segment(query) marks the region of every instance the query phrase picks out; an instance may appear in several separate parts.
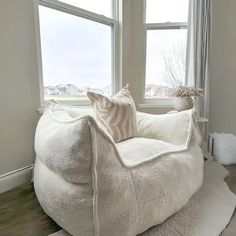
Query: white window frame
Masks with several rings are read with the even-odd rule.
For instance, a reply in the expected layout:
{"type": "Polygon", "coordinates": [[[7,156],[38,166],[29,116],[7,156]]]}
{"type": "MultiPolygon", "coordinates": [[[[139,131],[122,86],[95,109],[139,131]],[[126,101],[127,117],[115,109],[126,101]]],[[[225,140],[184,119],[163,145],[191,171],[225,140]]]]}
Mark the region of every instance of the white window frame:
{"type": "MultiPolygon", "coordinates": [[[[112,18],[107,17],[84,9],[55,0],[34,0],[35,19],[36,41],[37,47],[38,67],[39,81],[40,93],[40,97],[41,105],[44,106],[46,101],[44,95],[43,69],[42,64],[41,43],[40,32],[39,9],[39,5],[47,7],[53,9],[58,10],[65,13],[73,15],[90,20],[94,22],[101,23],[105,25],[111,26],[112,32],[112,82],[111,80],[112,86],[112,94],[118,91],[120,86],[120,75],[122,74],[120,71],[120,33],[119,24],[120,14],[121,5],[120,0],[112,0],[112,6],[113,10],[112,14],[112,18]]],[[[89,100],[60,100],[61,103],[65,103],[69,104],[89,106],[89,100]]]]}
{"type": "MultiPolygon", "coordinates": [[[[142,104],[139,105],[141,108],[154,107],[173,108],[174,104],[174,99],[173,97],[163,98],[162,97],[156,98],[146,98],[145,96],[146,76],[146,60],[147,40],[147,32],[150,30],[162,30],[181,29],[188,29],[188,22],[176,22],[156,23],[146,23],[146,1],[148,0],[143,0],[143,16],[145,31],[145,50],[144,48],[145,53],[144,58],[145,56],[144,75],[144,76],[142,88],[142,104]]],[[[187,46],[187,50],[188,48],[188,44],[187,46]]],[[[185,76],[185,80],[186,82],[186,78],[185,76]]]]}

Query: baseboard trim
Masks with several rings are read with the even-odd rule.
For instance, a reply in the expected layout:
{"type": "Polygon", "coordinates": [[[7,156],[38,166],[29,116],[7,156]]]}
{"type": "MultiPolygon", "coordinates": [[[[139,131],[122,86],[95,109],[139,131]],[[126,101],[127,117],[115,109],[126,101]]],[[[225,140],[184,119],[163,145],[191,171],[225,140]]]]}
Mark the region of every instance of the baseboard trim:
{"type": "Polygon", "coordinates": [[[31,181],[32,177],[33,169],[33,165],[29,165],[29,166],[24,167],[7,173],[0,176],[0,193],[2,193],[12,189],[13,188],[24,183],[31,181]]]}

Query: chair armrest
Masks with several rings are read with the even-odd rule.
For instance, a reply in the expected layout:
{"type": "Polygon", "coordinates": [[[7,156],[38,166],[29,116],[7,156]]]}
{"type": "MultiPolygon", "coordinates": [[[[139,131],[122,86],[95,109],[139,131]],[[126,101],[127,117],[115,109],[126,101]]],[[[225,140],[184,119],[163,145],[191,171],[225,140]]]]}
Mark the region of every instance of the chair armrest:
{"type": "Polygon", "coordinates": [[[180,112],[168,114],[164,114],[156,115],[144,113],[137,113],[137,117],[140,135],[142,137],[156,139],[178,145],[185,143],[190,137],[193,123],[192,116],[192,110],[188,110],[180,112]]]}

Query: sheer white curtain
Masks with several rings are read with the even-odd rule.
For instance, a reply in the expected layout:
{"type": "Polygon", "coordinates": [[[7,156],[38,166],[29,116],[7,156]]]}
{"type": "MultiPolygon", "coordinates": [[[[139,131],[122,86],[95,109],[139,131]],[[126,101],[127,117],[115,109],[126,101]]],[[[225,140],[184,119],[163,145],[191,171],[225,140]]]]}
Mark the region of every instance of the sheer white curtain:
{"type": "Polygon", "coordinates": [[[189,13],[188,42],[186,74],[187,82],[187,86],[193,86],[197,88],[202,88],[204,91],[204,97],[200,97],[196,102],[196,106],[197,112],[200,116],[209,117],[209,59],[211,39],[211,29],[212,7],[212,0],[190,0],[189,7],[189,13]]]}

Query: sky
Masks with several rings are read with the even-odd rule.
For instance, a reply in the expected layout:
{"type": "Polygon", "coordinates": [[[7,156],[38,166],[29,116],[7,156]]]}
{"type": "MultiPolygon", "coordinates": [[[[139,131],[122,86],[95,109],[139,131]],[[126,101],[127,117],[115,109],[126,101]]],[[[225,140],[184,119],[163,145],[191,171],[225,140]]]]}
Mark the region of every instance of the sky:
{"type": "Polygon", "coordinates": [[[190,0],[146,0],[146,22],[149,23],[155,23],[174,22],[187,22],[188,14],[188,1],[190,0]]]}
{"type": "Polygon", "coordinates": [[[65,84],[69,83],[74,84],[80,88],[86,87],[92,85],[96,88],[102,88],[109,85],[111,76],[111,27],[91,21],[72,15],[41,6],[40,7],[40,23],[41,43],[44,85],[46,86],[50,85],[65,84]]]}
{"type": "MultiPolygon", "coordinates": [[[[75,85],[80,88],[89,87],[98,88],[102,89],[110,84],[112,75],[111,45],[111,27],[106,25],[91,21],[72,15],[41,6],[39,8],[41,42],[44,86],[70,83],[75,85]]],[[[163,71],[164,69],[161,54],[167,54],[171,56],[171,52],[173,45],[182,41],[186,41],[186,30],[173,30],[169,32],[165,31],[159,32],[151,31],[148,35],[146,82],[165,86],[166,82],[163,78],[163,71]]],[[[146,22],[151,23],[159,23],[169,21],[182,22],[187,20],[188,4],[188,0],[147,0],[146,22]]],[[[81,8],[111,17],[111,0],[61,0],[63,2],[77,6],[81,8]]]]}
{"type": "MultiPolygon", "coordinates": [[[[166,78],[165,65],[163,60],[163,56],[166,57],[175,58],[171,60],[173,63],[168,63],[173,67],[173,71],[178,72],[178,67],[176,63],[174,63],[176,54],[176,48],[182,47],[186,47],[187,35],[187,29],[182,29],[178,30],[152,30],[147,32],[146,64],[146,84],[157,84],[163,86],[170,86],[166,78]]],[[[155,23],[178,22],[187,22],[188,16],[188,0],[146,0],[146,23],[155,23]]],[[[182,74],[182,79],[184,82],[185,75],[186,74],[182,74]]],[[[186,50],[182,53],[186,54],[186,50]]]]}
{"type": "MultiPolygon", "coordinates": [[[[157,84],[163,86],[171,86],[168,82],[167,75],[165,72],[165,63],[163,57],[168,58],[168,64],[169,68],[172,68],[172,72],[177,73],[178,71],[178,66],[177,62],[175,63],[178,56],[184,56],[185,58],[186,52],[186,44],[187,30],[183,29],[179,30],[174,29],[172,30],[152,30],[148,31],[147,36],[146,62],[146,84],[157,84]],[[184,50],[181,50],[183,46],[184,50]]],[[[182,84],[184,81],[185,73],[181,73],[182,77],[182,84]]],[[[180,78],[179,72],[176,77],[180,78]]]]}

